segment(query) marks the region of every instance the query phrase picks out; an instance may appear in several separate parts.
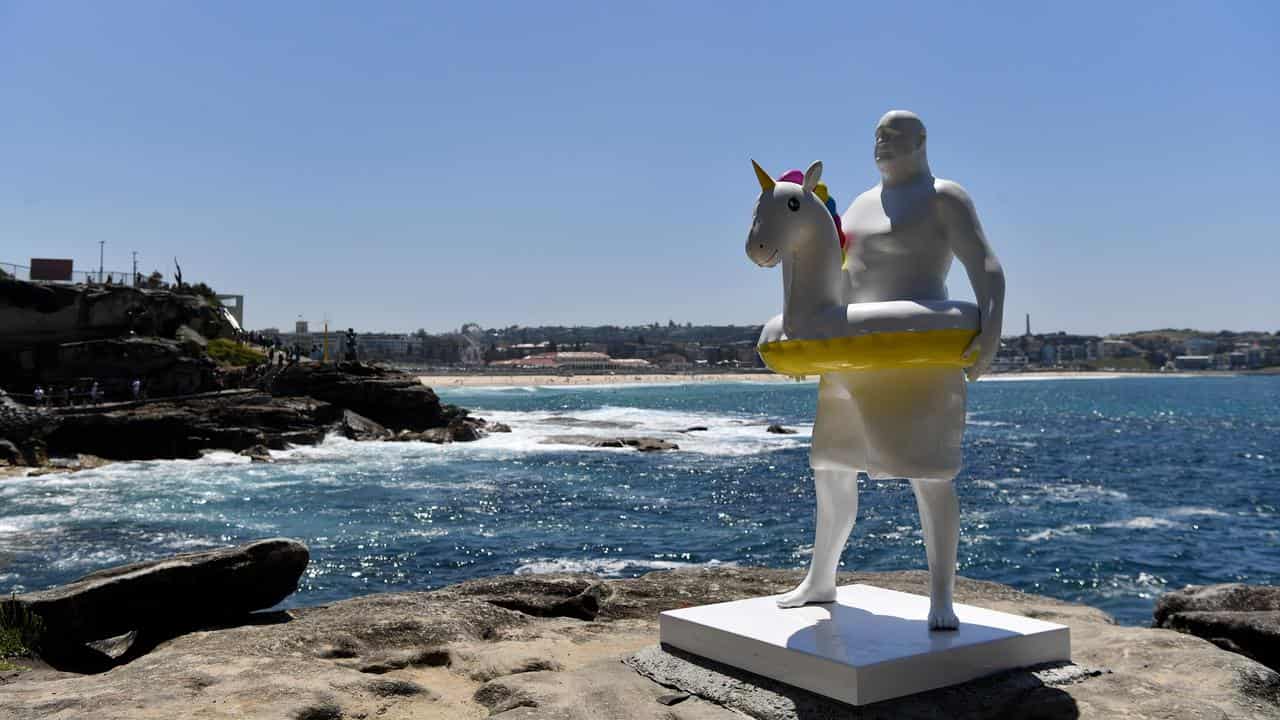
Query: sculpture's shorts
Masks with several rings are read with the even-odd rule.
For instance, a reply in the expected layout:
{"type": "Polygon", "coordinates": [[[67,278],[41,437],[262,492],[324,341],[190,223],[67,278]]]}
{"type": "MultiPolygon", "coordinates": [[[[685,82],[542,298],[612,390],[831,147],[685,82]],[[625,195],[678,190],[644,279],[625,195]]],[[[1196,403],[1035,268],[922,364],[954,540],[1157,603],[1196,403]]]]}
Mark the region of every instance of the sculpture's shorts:
{"type": "Polygon", "coordinates": [[[873,478],[898,478],[952,480],[959,471],[962,460],[962,440],[965,422],[967,388],[963,370],[952,367],[911,367],[824,374],[820,379],[817,417],[814,428],[810,460],[814,470],[861,470],[873,478]]]}

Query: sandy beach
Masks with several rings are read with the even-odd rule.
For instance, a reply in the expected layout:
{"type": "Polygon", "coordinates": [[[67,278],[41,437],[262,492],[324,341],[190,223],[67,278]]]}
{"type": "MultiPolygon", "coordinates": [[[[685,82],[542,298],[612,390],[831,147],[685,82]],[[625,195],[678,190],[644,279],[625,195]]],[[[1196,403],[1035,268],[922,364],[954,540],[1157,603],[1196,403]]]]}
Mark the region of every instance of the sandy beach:
{"type": "MultiPolygon", "coordinates": [[[[665,373],[661,374],[628,374],[606,375],[594,374],[572,375],[539,374],[499,375],[480,374],[458,375],[422,375],[417,377],[424,384],[432,387],[537,386],[572,386],[638,384],[687,384],[709,382],[795,382],[790,377],[769,373],[665,373]]],[[[981,378],[981,382],[1003,382],[1007,381],[1112,379],[1138,377],[1193,377],[1206,373],[1178,372],[1077,372],[1065,371],[989,374],[981,378]]],[[[815,382],[818,376],[810,376],[806,381],[815,382]]],[[[1212,376],[1224,376],[1229,374],[1218,372],[1212,376]]]]}
{"type": "Polygon", "coordinates": [[[677,384],[711,382],[793,382],[789,377],[768,373],[703,373],[626,374],[620,373],[615,375],[595,374],[569,375],[547,374],[534,375],[528,374],[496,375],[484,374],[462,375],[429,375],[417,376],[423,384],[433,387],[518,386],[544,386],[565,385],[569,386],[631,384],[677,384]]]}

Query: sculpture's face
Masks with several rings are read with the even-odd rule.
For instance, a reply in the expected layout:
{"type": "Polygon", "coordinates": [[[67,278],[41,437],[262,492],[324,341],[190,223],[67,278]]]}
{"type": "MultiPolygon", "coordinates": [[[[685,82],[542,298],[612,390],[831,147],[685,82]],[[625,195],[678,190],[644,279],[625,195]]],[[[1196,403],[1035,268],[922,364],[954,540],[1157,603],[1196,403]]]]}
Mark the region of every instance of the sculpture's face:
{"type": "Polygon", "coordinates": [[[876,127],[874,153],[875,161],[884,179],[891,182],[907,179],[921,170],[925,165],[924,161],[926,134],[923,124],[917,116],[905,111],[891,111],[881,118],[876,127]]]}
{"type": "Polygon", "coordinates": [[[762,187],[762,192],[757,202],[746,244],[746,253],[753,262],[762,267],[773,267],[786,257],[794,253],[798,244],[806,241],[814,236],[815,229],[821,223],[832,224],[829,212],[813,192],[821,173],[821,163],[814,163],[804,177],[803,184],[784,181],[775,181],[756,164],[757,177],[762,187]]]}

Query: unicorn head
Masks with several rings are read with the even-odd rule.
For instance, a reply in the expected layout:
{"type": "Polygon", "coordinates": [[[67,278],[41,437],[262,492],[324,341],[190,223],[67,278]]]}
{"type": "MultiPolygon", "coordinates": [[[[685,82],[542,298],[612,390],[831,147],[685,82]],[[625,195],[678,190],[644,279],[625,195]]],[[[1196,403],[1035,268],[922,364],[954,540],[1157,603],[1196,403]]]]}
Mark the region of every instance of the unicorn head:
{"type": "Polygon", "coordinates": [[[788,171],[776,181],[753,160],[752,164],[762,189],[755,211],[746,246],[747,256],[760,267],[773,267],[785,257],[810,242],[822,242],[829,238],[833,222],[841,251],[841,264],[843,264],[846,242],[834,200],[830,197],[826,186],[821,181],[822,163],[816,160],[803,174],[797,170],[788,171]]]}
{"type": "Polygon", "coordinates": [[[757,202],[746,245],[746,252],[750,260],[762,267],[783,266],[784,297],[783,328],[787,336],[794,338],[827,333],[819,328],[821,316],[845,301],[847,278],[842,270],[845,242],[835,204],[821,182],[822,162],[815,162],[803,173],[795,169],[775,180],[756,163],[751,161],[762,190],[757,202]]]}

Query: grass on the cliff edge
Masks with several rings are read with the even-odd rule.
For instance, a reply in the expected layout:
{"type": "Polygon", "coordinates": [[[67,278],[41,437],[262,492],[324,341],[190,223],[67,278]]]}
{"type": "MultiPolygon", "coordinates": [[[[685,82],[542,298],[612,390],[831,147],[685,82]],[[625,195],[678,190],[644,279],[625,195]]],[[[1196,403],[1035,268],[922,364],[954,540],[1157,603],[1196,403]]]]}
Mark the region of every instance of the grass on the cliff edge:
{"type": "Polygon", "coordinates": [[[244,345],[225,338],[218,338],[209,341],[207,345],[207,353],[214,360],[219,363],[237,366],[244,366],[256,363],[263,363],[266,359],[265,354],[244,345]]]}
{"type": "Polygon", "coordinates": [[[37,645],[44,626],[39,616],[32,614],[14,598],[7,602],[0,601],[0,672],[27,669],[13,662],[10,658],[21,657],[34,657],[33,649],[37,645]]]}

